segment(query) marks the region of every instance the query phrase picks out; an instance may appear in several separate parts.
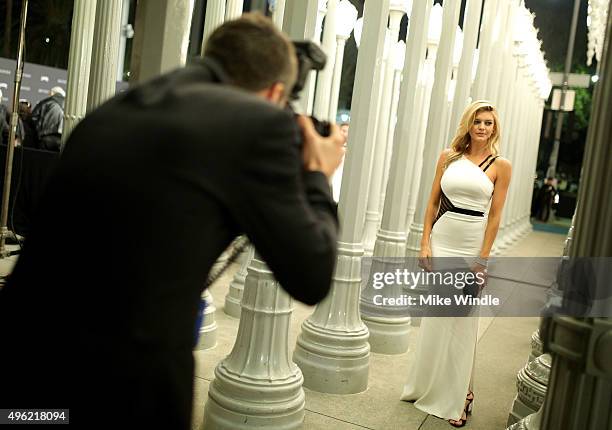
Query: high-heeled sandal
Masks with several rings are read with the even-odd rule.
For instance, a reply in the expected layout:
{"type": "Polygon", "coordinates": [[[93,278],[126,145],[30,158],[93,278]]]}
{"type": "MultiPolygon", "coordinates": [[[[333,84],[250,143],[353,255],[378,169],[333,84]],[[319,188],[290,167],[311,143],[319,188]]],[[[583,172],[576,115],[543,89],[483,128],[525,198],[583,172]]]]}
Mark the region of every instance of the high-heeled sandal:
{"type": "Polygon", "coordinates": [[[473,392],[469,392],[466,398],[466,404],[461,417],[459,420],[455,420],[449,419],[448,421],[451,426],[458,428],[464,427],[467,422],[467,416],[471,413],[473,404],[474,396],[473,392]]]}

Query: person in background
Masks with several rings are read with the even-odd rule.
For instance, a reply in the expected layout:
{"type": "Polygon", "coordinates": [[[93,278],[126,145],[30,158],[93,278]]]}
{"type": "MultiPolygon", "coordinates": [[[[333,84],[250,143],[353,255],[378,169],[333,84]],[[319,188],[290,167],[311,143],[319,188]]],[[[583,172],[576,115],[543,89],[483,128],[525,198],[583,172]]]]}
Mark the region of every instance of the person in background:
{"type": "Polygon", "coordinates": [[[37,104],[32,113],[32,120],[36,130],[40,149],[52,151],[60,151],[61,137],[63,131],[64,113],[65,92],[61,87],[57,86],[51,89],[50,96],[42,100],[37,104]]]}
{"type": "Polygon", "coordinates": [[[537,204],[536,218],[540,221],[544,222],[548,222],[550,217],[554,198],[557,192],[553,184],[554,178],[550,177],[547,177],[544,183],[538,191],[537,204]]]}
{"type": "Polygon", "coordinates": [[[0,89],[0,144],[7,144],[8,140],[9,127],[10,121],[10,116],[7,108],[2,101],[3,94],[0,89]]]}
{"type": "Polygon", "coordinates": [[[33,148],[38,148],[39,144],[35,127],[35,125],[32,119],[32,114],[31,105],[27,100],[23,100],[19,102],[18,110],[20,123],[21,133],[20,137],[21,139],[21,143],[24,147],[33,148]]]}

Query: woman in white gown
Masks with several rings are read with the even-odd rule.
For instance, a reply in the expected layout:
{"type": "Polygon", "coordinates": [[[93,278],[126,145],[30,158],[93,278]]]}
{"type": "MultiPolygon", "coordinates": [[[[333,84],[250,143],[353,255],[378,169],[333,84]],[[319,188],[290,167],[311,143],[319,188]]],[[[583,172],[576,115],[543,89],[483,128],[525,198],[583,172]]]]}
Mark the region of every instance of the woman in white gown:
{"type": "MultiPolygon", "coordinates": [[[[450,149],[444,150],[439,158],[425,217],[419,264],[426,269],[431,268],[431,257],[473,257],[474,264],[470,269],[475,272],[486,272],[486,263],[497,233],[511,175],[511,166],[509,161],[498,156],[500,135],[500,127],[497,112],[490,102],[480,100],[472,103],[465,110],[450,149]]],[[[423,318],[419,332],[415,357],[401,399],[414,402],[415,407],[435,416],[447,419],[452,426],[461,427],[466,423],[473,401],[472,381],[478,326],[478,317],[459,317],[437,318],[423,318]]]]}

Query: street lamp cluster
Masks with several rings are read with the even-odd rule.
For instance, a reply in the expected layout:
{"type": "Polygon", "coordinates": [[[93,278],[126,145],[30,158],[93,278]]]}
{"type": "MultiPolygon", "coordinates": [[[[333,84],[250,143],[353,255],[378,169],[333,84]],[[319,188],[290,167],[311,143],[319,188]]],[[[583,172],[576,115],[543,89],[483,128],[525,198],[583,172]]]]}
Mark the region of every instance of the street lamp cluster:
{"type": "Polygon", "coordinates": [[[610,0],[588,0],[588,12],[587,21],[588,33],[587,56],[587,64],[589,67],[592,63],[593,55],[599,64],[601,58],[605,35],[607,18],[610,6],[610,0]]]}
{"type": "MultiPolygon", "coordinates": [[[[303,104],[308,112],[328,121],[336,118],[345,45],[352,34],[359,50],[351,110],[351,126],[340,195],[340,214],[343,224],[331,293],[303,323],[292,359],[286,337],[293,304],[252,249],[236,277],[226,300],[226,311],[240,318],[238,336],[232,353],[217,365],[205,412],[205,422],[212,428],[250,416],[256,421],[265,419],[269,428],[295,428],[303,420],[304,400],[302,385],[316,391],[340,394],[356,393],[367,389],[370,351],[393,354],[406,351],[412,320],[403,309],[372,307],[372,291],[362,288],[362,256],[372,255],[372,264],[384,264],[385,258],[412,256],[417,254],[423,227],[423,214],[439,152],[448,144],[462,111],[471,99],[491,99],[502,115],[503,154],[513,162],[513,183],[502,222],[498,244],[500,250],[528,231],[530,200],[543,106],[552,87],[531,14],[519,0],[467,0],[462,28],[458,28],[461,2],[451,1],[433,5],[433,1],[379,0],[366,2],[362,19],[350,0],[315,0],[285,1],[276,0],[273,18],[276,23],[301,21],[313,26],[307,31],[328,55],[328,66],[317,76],[312,76],[308,99],[303,104]],[[406,42],[398,41],[400,22],[408,14],[409,26],[406,42]],[[283,13],[292,13],[291,19],[283,19],[283,13]]],[[[209,0],[211,29],[227,16],[226,0],[209,0]]],[[[388,288],[377,293],[396,297],[406,292],[388,288]]]]}

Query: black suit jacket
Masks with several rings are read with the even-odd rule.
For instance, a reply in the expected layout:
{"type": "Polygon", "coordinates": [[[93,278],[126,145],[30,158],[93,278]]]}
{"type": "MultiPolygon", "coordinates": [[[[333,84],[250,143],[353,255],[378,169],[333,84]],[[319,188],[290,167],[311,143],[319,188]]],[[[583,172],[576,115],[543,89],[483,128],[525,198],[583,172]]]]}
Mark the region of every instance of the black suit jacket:
{"type": "Polygon", "coordinates": [[[298,129],[292,114],[246,92],[225,84],[222,72],[212,62],[180,69],[113,98],[88,116],[74,129],[42,200],[39,214],[7,285],[0,293],[0,408],[71,408],[71,421],[89,428],[127,421],[140,427],[153,423],[168,429],[189,429],[191,413],[193,368],[192,343],[200,295],[211,266],[235,236],[245,232],[284,288],[299,301],[314,305],[328,293],[336,256],[337,213],[324,174],[316,172],[303,173],[298,129]]]}

